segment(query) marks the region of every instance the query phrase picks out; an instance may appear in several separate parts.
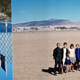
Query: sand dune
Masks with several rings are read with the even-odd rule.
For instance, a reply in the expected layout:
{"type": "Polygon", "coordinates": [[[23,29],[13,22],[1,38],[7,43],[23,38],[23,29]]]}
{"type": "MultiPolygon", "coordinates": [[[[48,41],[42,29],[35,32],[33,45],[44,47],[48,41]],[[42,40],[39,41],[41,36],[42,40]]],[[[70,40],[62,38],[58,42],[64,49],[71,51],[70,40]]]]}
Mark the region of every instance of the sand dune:
{"type": "Polygon", "coordinates": [[[80,44],[80,31],[51,31],[49,32],[37,32],[31,33],[33,32],[23,33],[13,33],[13,76],[14,80],[77,80],[75,79],[79,80],[80,78],[80,74],[79,76],[80,72],[78,71],[74,72],[74,73],[72,72],[68,74],[65,74],[65,73],[61,75],[59,74],[56,76],[52,75],[53,73],[52,71],[52,74],[48,73],[47,71],[50,68],[54,68],[54,62],[52,54],[53,56],[53,50],[56,46],[56,43],[59,42],[61,43],[61,48],[63,43],[65,40],[68,44],[68,48],[71,43],[74,43],[74,46],[77,42],[78,43],[80,44]],[[43,72],[42,69],[46,70],[46,71],[47,72],[43,72]]]}

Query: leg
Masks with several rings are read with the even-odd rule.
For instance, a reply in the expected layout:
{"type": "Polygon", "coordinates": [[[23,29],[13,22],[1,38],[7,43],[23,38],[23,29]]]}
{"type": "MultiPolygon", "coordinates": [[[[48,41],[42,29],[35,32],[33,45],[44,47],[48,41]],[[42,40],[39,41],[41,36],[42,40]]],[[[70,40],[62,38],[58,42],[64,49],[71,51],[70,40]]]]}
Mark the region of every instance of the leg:
{"type": "Polygon", "coordinates": [[[62,63],[61,68],[63,74],[63,67],[64,67],[62,63]]]}
{"type": "Polygon", "coordinates": [[[79,60],[78,64],[79,62],[79,72],[80,70],[80,59],[77,60],[79,60]]]}
{"type": "Polygon", "coordinates": [[[66,73],[67,71],[67,65],[66,67],[66,73]]]}
{"type": "Polygon", "coordinates": [[[65,68],[66,66],[64,64],[63,71],[66,72],[65,68]]]}
{"type": "Polygon", "coordinates": [[[69,67],[69,72],[70,70],[70,65],[69,67]]]}
{"type": "Polygon", "coordinates": [[[76,70],[80,69],[79,68],[79,60],[80,59],[76,58],[77,69],[76,70]]]}
{"type": "Polygon", "coordinates": [[[80,61],[78,67],[79,65],[79,72],[80,70],[80,61]]]}
{"type": "Polygon", "coordinates": [[[61,60],[60,57],[58,62],[60,63],[58,63],[59,69],[59,73],[61,73],[61,60]]]}
{"type": "Polygon", "coordinates": [[[77,71],[79,69],[79,65],[77,63],[77,71]]]}
{"type": "Polygon", "coordinates": [[[71,71],[72,63],[71,62],[70,69],[70,73],[71,71]]]}
{"type": "Polygon", "coordinates": [[[67,68],[67,71],[69,71],[69,65],[67,68]]]}
{"type": "Polygon", "coordinates": [[[80,70],[80,63],[79,65],[79,72],[80,70]]]}
{"type": "Polygon", "coordinates": [[[66,66],[66,73],[68,73],[68,66],[66,66]]]}
{"type": "Polygon", "coordinates": [[[64,69],[65,69],[65,65],[63,65],[63,72],[65,72],[64,69]]]}
{"type": "Polygon", "coordinates": [[[54,72],[55,76],[56,74],[56,70],[58,62],[58,59],[56,57],[55,61],[54,72]]]}
{"type": "Polygon", "coordinates": [[[72,69],[74,73],[74,63],[72,63],[72,69]]]}

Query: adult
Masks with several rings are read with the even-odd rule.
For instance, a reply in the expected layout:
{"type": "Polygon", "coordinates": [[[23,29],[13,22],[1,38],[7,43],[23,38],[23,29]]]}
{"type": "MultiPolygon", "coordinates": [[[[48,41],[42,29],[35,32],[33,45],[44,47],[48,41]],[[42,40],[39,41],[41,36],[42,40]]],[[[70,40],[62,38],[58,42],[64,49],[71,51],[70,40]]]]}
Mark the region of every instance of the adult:
{"type": "Polygon", "coordinates": [[[54,73],[55,76],[56,74],[57,64],[59,68],[59,74],[61,74],[61,59],[62,55],[61,52],[62,54],[60,47],[60,43],[57,43],[57,47],[53,50],[53,56],[55,60],[54,73]]]}
{"type": "Polygon", "coordinates": [[[63,73],[65,66],[65,62],[67,55],[68,57],[69,51],[67,48],[67,43],[65,41],[63,44],[63,48],[61,49],[62,51],[62,73],[63,73]]]}
{"type": "Polygon", "coordinates": [[[79,44],[76,44],[76,48],[75,51],[76,55],[76,59],[77,69],[78,70],[80,71],[80,51],[79,44]]]}
{"type": "MultiPolygon", "coordinates": [[[[76,58],[76,56],[74,46],[73,44],[70,45],[69,54],[71,62],[72,71],[74,72],[74,65],[76,58]]],[[[71,67],[70,70],[71,72],[71,67]]]]}

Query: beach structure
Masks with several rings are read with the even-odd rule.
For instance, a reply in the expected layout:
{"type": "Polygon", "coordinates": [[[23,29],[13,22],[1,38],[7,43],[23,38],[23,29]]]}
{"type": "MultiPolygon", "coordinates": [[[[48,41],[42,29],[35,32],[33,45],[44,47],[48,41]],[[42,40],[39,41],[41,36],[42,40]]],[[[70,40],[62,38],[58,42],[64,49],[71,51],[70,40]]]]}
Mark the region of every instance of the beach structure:
{"type": "Polygon", "coordinates": [[[19,27],[17,28],[13,28],[12,31],[15,32],[22,32],[32,30],[30,28],[32,27],[19,27]]]}
{"type": "Polygon", "coordinates": [[[15,32],[27,32],[40,31],[52,31],[57,30],[55,31],[66,30],[80,30],[80,28],[78,27],[66,26],[53,26],[50,25],[46,26],[32,26],[28,27],[30,26],[26,27],[21,27],[13,28],[12,31],[15,32]]]}

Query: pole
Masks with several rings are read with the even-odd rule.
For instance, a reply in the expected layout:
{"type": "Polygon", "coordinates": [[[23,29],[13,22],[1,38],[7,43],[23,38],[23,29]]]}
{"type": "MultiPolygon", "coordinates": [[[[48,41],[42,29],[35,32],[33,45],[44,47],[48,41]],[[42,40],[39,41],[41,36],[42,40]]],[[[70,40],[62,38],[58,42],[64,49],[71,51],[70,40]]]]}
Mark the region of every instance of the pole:
{"type": "Polygon", "coordinates": [[[6,77],[7,75],[7,20],[5,20],[5,24],[6,30],[6,77]]]}

